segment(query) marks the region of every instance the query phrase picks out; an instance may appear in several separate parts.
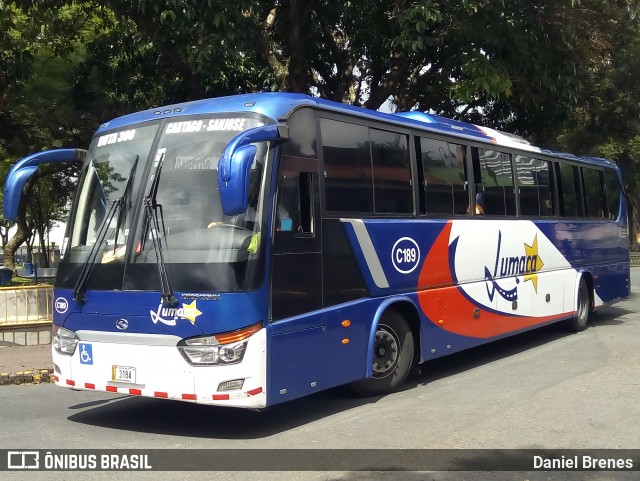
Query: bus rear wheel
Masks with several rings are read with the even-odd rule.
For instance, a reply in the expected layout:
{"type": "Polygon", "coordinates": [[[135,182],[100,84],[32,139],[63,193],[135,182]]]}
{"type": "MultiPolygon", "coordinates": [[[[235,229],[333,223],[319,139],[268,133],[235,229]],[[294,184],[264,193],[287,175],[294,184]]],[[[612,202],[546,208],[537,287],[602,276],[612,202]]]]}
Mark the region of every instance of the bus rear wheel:
{"type": "Polygon", "coordinates": [[[568,320],[568,326],[571,331],[578,332],[585,330],[587,327],[590,315],[590,298],[587,284],[583,276],[580,280],[578,291],[576,304],[577,308],[577,311],[575,316],[568,320]]]}
{"type": "Polygon", "coordinates": [[[353,388],[359,395],[368,396],[390,393],[397,389],[406,379],[409,373],[414,355],[414,341],[411,329],[404,317],[395,311],[391,310],[384,313],[376,330],[373,351],[373,377],[352,383],[353,388]]]}

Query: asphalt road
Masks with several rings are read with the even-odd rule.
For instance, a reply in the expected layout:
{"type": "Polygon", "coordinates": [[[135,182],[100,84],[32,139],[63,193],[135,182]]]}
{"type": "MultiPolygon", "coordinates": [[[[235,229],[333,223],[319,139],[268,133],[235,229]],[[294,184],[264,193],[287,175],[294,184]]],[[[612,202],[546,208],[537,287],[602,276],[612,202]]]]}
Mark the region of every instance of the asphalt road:
{"type": "MultiPolygon", "coordinates": [[[[341,448],[415,448],[598,449],[640,448],[640,315],[640,295],[633,293],[630,299],[600,312],[588,330],[578,334],[569,333],[555,325],[425,364],[422,375],[412,378],[403,391],[387,396],[365,399],[355,397],[348,388],[335,389],[259,412],[205,407],[178,402],[69,390],[50,385],[3,387],[0,391],[0,449],[89,449],[160,449],[341,448]]],[[[421,480],[494,479],[498,480],[637,479],[637,473],[593,472],[474,473],[470,472],[401,473],[289,472],[239,472],[219,473],[226,480],[257,479],[308,479],[329,480],[348,479],[421,480]]],[[[187,473],[36,473],[2,473],[3,479],[181,479],[187,473]]],[[[632,286],[640,285],[640,269],[632,270],[632,286]]]]}

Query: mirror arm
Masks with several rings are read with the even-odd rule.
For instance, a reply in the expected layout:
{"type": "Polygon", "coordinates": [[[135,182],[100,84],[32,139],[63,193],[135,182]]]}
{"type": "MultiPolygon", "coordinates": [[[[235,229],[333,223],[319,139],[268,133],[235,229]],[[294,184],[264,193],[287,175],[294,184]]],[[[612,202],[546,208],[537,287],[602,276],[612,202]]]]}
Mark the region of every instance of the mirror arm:
{"type": "Polygon", "coordinates": [[[56,149],[32,154],[16,162],[10,170],[5,179],[3,214],[7,220],[15,221],[18,211],[23,189],[26,184],[36,172],[39,165],[45,163],[68,163],[83,162],[86,156],[87,151],[80,149],[56,149]]]}
{"type": "Polygon", "coordinates": [[[245,145],[258,142],[284,140],[288,139],[288,126],[281,124],[272,124],[250,129],[243,132],[234,137],[227,146],[219,162],[219,175],[222,181],[227,182],[230,180],[231,170],[231,160],[235,151],[245,145]]]}

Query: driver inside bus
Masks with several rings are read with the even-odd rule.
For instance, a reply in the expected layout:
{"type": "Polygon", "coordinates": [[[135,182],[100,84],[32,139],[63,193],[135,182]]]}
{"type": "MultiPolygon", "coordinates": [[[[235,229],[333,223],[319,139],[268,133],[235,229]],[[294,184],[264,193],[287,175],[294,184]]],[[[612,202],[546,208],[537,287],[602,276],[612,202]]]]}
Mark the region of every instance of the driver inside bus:
{"type": "MultiPolygon", "coordinates": [[[[245,212],[231,217],[225,220],[218,220],[209,222],[207,226],[208,229],[226,225],[247,229],[254,232],[246,249],[249,252],[255,254],[259,249],[261,238],[257,208],[258,208],[260,193],[262,167],[260,163],[251,174],[248,198],[248,207],[245,212]]],[[[280,203],[278,206],[276,221],[280,230],[282,225],[289,226],[290,231],[291,221],[288,211],[280,203]]]]}
{"type": "Polygon", "coordinates": [[[245,228],[250,230],[254,230],[257,214],[257,209],[260,191],[260,176],[255,170],[251,175],[248,198],[248,207],[245,212],[234,216],[232,216],[225,220],[219,220],[211,221],[207,226],[208,229],[222,225],[230,225],[245,228]]]}
{"type": "MultiPolygon", "coordinates": [[[[257,218],[257,210],[260,194],[261,167],[258,163],[258,167],[252,172],[250,182],[248,198],[248,208],[244,213],[233,216],[225,220],[210,221],[206,228],[211,228],[222,225],[228,225],[240,227],[255,231],[259,230],[255,223],[260,221],[257,218]]],[[[276,224],[279,230],[291,230],[291,220],[288,210],[279,202],[277,209],[276,224]]]]}

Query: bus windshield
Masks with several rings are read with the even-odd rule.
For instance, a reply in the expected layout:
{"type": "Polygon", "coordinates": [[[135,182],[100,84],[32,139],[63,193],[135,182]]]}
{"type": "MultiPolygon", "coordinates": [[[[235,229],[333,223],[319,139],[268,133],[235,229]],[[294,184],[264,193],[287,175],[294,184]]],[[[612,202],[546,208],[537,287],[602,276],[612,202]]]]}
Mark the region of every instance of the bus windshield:
{"type": "Polygon", "coordinates": [[[261,258],[260,238],[265,171],[264,166],[270,149],[266,143],[260,144],[250,173],[249,206],[245,213],[226,217],[222,209],[218,187],[218,162],[229,141],[241,131],[263,125],[262,121],[246,117],[208,117],[191,120],[173,120],[157,124],[125,129],[97,136],[91,144],[80,181],[68,231],[69,249],[61,267],[63,284],[73,284],[77,266],[93,261],[96,272],[89,281],[89,288],[96,289],[155,290],[160,283],[157,273],[159,243],[174,290],[223,291],[243,290],[254,285],[256,275],[252,274],[248,283],[247,270],[256,273],[256,262],[261,258]],[[118,207],[113,212],[112,205],[115,201],[118,207]]]}
{"type": "MultiPolygon", "coordinates": [[[[70,251],[68,260],[75,263],[85,262],[101,228],[112,203],[122,195],[131,174],[133,191],[137,191],[140,186],[140,178],[132,168],[137,158],[137,171],[143,170],[141,165],[147,158],[154,138],[158,129],[158,124],[135,129],[129,129],[97,137],[91,144],[76,194],[77,198],[72,218],[72,225],[69,232],[70,251]]],[[[115,226],[116,218],[112,218],[108,227],[107,245],[115,240],[115,226]]],[[[125,215],[130,208],[130,203],[126,208],[125,215]]],[[[121,235],[119,241],[123,243],[124,239],[121,235]]]]}

